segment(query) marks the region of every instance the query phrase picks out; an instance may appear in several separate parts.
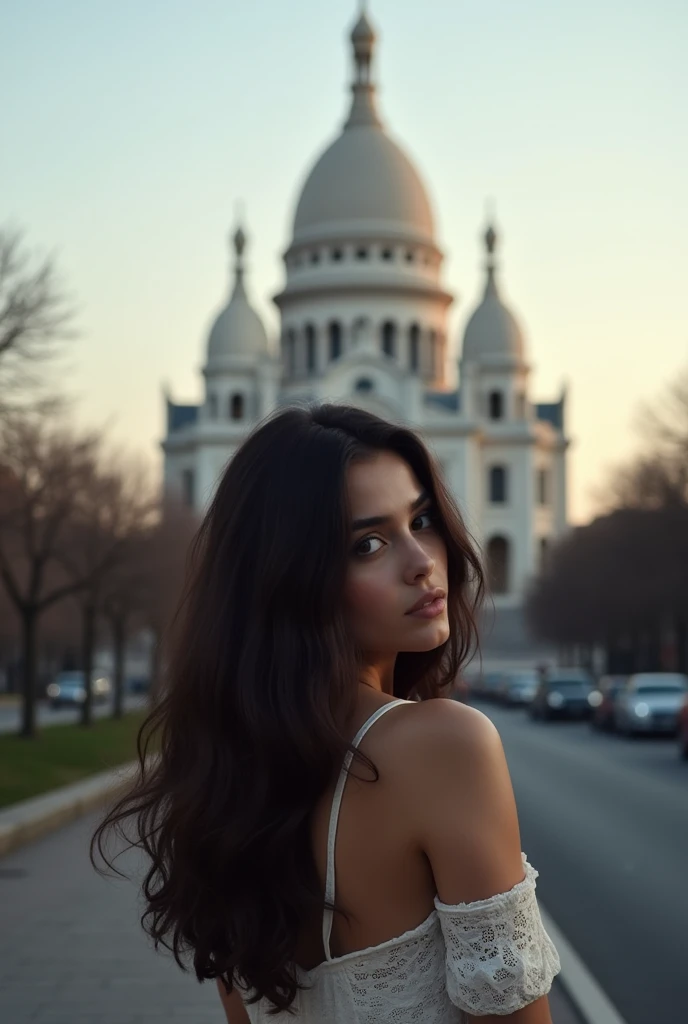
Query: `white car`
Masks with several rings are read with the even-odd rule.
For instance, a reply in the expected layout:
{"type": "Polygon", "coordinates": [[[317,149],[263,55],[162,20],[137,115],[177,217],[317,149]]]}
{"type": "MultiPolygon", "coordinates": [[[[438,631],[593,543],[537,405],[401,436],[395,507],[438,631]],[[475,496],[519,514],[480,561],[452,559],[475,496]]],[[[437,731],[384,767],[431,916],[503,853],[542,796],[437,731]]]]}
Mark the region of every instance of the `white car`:
{"type": "Polygon", "coordinates": [[[653,733],[675,735],[678,730],[679,714],[684,698],[688,692],[688,676],[680,673],[655,672],[653,673],[638,673],[631,676],[615,702],[614,723],[617,731],[628,736],[653,733]]]}

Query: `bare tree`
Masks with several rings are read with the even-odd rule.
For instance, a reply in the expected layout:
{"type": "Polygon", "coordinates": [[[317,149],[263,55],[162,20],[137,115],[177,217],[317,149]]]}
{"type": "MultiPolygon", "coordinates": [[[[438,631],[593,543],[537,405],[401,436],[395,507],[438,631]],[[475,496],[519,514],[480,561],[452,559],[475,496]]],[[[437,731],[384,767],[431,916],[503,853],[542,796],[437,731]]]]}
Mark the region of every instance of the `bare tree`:
{"type": "Polygon", "coordinates": [[[653,451],[667,458],[677,465],[681,465],[684,471],[683,483],[688,484],[688,367],[687,365],[667,386],[661,399],[652,404],[644,402],[638,413],[637,422],[638,429],[649,442],[653,451]]]}
{"type": "Polygon", "coordinates": [[[114,570],[105,579],[102,603],[102,615],[109,625],[113,652],[113,717],[121,718],[124,711],[125,661],[127,642],[131,630],[135,624],[142,625],[144,608],[149,581],[146,566],[147,547],[153,530],[141,530],[138,535],[129,537],[126,547],[114,570]]]}
{"type": "Polygon", "coordinates": [[[561,644],[597,644],[607,648],[609,671],[628,671],[662,668],[662,638],[670,637],[674,648],[675,667],[684,670],[688,665],[687,633],[688,579],[685,568],[688,563],[688,506],[675,504],[664,508],[621,508],[573,531],[554,548],[546,570],[531,586],[525,609],[536,635],[561,644]],[[625,664],[619,665],[616,653],[625,649],[625,664]]]}
{"type": "Polygon", "coordinates": [[[661,397],[651,402],[643,402],[635,415],[635,428],[641,440],[641,450],[629,460],[609,468],[604,482],[593,490],[592,496],[599,514],[607,514],[619,508],[661,509],[679,505],[688,505],[688,366],[666,387],[661,397]]]}
{"type": "Polygon", "coordinates": [[[151,673],[151,700],[156,701],[161,694],[164,686],[165,655],[169,631],[184,591],[191,546],[199,525],[198,517],[184,504],[166,496],[163,500],[159,521],[146,546],[145,564],[146,574],[146,586],[142,592],[145,602],[143,612],[145,624],[151,629],[155,639],[152,655],[151,673]]]}
{"type": "Polygon", "coordinates": [[[72,528],[83,494],[93,479],[101,439],[98,433],[74,434],[60,420],[44,419],[33,412],[15,411],[5,415],[0,422],[0,578],[21,620],[23,684],[23,708],[21,734],[31,738],[35,733],[35,710],[39,619],[45,610],[69,595],[78,593],[90,584],[90,577],[69,578],[62,568],[59,558],[65,546],[72,542],[72,528]]]}
{"type": "Polygon", "coordinates": [[[606,512],[625,508],[660,509],[682,504],[688,501],[688,491],[685,466],[678,460],[665,453],[658,452],[652,455],[640,455],[627,464],[618,466],[612,470],[604,490],[598,491],[598,505],[606,512]]]}
{"type": "Polygon", "coordinates": [[[53,256],[35,257],[26,250],[21,232],[7,227],[0,227],[0,416],[29,402],[44,412],[55,408],[63,401],[43,391],[45,363],[54,360],[66,340],[74,335],[72,327],[74,311],[62,287],[53,256]]]}
{"type": "MultiPolygon", "coordinates": [[[[158,507],[158,500],[145,477],[145,470],[131,460],[126,465],[109,455],[100,459],[82,490],[65,531],[65,541],[56,554],[57,559],[77,587],[76,594],[82,613],[82,667],[85,679],[85,699],[82,705],[82,725],[91,725],[93,696],[92,678],[98,618],[106,611],[106,600],[112,610],[117,586],[142,575],[135,561],[141,558],[140,546],[143,534],[153,526],[158,507]]],[[[118,683],[120,711],[122,682],[120,665],[118,683]]]]}

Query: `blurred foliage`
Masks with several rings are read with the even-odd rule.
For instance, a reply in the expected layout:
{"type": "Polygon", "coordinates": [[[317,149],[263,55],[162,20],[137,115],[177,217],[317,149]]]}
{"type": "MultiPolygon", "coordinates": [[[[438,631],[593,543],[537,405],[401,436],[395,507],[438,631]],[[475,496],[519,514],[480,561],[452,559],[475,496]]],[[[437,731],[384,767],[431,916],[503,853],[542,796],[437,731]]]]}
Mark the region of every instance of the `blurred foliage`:
{"type": "Polygon", "coordinates": [[[643,420],[645,450],[627,464],[616,468],[598,497],[603,512],[589,524],[569,531],[553,549],[543,571],[530,588],[525,609],[535,635],[562,645],[600,645],[607,650],[607,671],[622,672],[667,669],[688,670],[688,370],[669,385],[667,396],[652,409],[645,408],[643,420]]]}

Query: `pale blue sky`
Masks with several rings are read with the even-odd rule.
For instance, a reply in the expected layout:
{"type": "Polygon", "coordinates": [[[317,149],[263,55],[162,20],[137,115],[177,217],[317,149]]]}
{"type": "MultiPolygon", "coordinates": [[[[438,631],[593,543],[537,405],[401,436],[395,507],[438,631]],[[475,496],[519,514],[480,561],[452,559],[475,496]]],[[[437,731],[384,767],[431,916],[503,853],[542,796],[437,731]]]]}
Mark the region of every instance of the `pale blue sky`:
{"type": "MultiPolygon", "coordinates": [[[[85,422],[112,421],[114,435],[157,460],[164,425],[160,383],[167,379],[178,401],[199,398],[204,345],[210,321],[227,294],[228,242],[237,198],[245,204],[250,242],[250,291],[273,336],[278,322],[270,299],[283,282],[281,260],[300,186],[319,151],[338,133],[348,102],[350,65],[347,35],[357,10],[355,1],[122,0],[4,0],[0,5],[3,93],[0,164],[0,221],[25,226],[31,244],[53,249],[81,307],[69,386],[80,395],[79,416],[85,422]]],[[[606,468],[639,447],[632,421],[640,400],[652,400],[688,360],[688,130],[688,5],[682,0],[581,0],[566,4],[529,0],[373,0],[369,9],[381,36],[376,69],[384,122],[420,167],[433,202],[440,243],[447,253],[444,282],[458,297],[450,320],[454,345],[482,288],[480,239],[486,198],[494,198],[502,236],[502,290],[525,327],[533,370],[531,392],[537,400],[555,399],[564,378],[570,383],[571,515],[578,522],[592,514],[590,489],[603,482],[606,468]]]]}

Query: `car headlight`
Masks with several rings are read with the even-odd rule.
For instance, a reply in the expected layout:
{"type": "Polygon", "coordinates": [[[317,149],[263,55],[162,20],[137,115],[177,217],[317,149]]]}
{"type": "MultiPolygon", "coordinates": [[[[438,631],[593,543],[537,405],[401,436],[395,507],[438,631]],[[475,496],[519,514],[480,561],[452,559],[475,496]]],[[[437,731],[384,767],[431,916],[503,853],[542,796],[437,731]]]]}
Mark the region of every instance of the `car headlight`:
{"type": "Polygon", "coordinates": [[[54,698],[60,695],[60,688],[58,684],[52,683],[47,686],[47,693],[49,697],[54,698]]]}
{"type": "Polygon", "coordinates": [[[556,691],[551,693],[547,697],[547,703],[550,707],[555,708],[561,707],[564,703],[564,698],[562,694],[556,691]]]}
{"type": "Polygon", "coordinates": [[[636,716],[643,718],[647,717],[650,713],[650,709],[648,704],[644,702],[639,702],[634,706],[633,710],[636,716]]]}
{"type": "Polygon", "coordinates": [[[604,698],[602,693],[598,690],[594,690],[588,695],[587,699],[590,706],[594,708],[599,707],[602,703],[604,698]]]}

